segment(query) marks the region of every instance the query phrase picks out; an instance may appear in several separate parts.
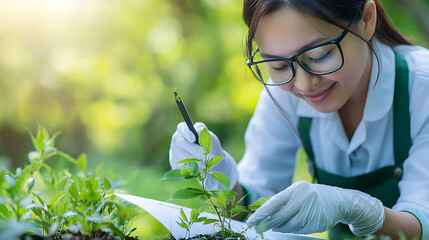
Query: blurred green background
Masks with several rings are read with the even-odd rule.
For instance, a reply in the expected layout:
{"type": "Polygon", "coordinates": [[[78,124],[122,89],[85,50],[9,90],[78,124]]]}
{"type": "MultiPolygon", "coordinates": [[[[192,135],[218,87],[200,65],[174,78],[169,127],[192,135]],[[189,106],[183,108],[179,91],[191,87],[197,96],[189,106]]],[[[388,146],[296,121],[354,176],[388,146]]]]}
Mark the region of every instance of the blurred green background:
{"type": "MultiPolygon", "coordinates": [[[[239,160],[244,152],[243,134],[253,111],[262,87],[251,75],[245,63],[243,40],[247,30],[241,18],[242,1],[226,0],[130,0],[117,1],[85,0],[0,0],[0,167],[15,168],[26,163],[31,144],[26,128],[34,132],[38,125],[44,125],[50,132],[61,131],[56,147],[76,157],[83,152],[88,153],[91,167],[95,167],[102,162],[105,173],[127,181],[126,188],[129,193],[161,200],[167,200],[179,183],[159,183],[163,172],[169,169],[168,152],[171,136],[182,119],[173,97],[173,89],[177,90],[185,102],[193,120],[206,123],[209,129],[216,133],[226,150],[239,160]]],[[[403,33],[416,43],[428,47],[429,29],[427,16],[418,12],[429,6],[429,0],[410,1],[396,0],[384,0],[386,10],[403,33]]],[[[145,239],[165,234],[165,230],[149,216],[143,216],[138,223],[138,234],[145,239]]],[[[296,179],[306,179],[305,164],[300,163],[296,179]]],[[[53,163],[61,167],[63,163],[53,163]]]]}

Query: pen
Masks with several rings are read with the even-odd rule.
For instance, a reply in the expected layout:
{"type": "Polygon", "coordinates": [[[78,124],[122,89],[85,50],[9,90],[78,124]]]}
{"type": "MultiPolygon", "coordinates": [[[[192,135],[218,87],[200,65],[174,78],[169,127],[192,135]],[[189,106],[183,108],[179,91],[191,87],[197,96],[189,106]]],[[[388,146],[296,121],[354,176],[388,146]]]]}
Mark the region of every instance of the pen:
{"type": "Polygon", "coordinates": [[[176,91],[174,91],[174,94],[176,102],[183,117],[189,129],[194,135],[196,139],[194,143],[199,144],[198,139],[198,135],[193,125],[192,121],[182,100],[176,91]]]}

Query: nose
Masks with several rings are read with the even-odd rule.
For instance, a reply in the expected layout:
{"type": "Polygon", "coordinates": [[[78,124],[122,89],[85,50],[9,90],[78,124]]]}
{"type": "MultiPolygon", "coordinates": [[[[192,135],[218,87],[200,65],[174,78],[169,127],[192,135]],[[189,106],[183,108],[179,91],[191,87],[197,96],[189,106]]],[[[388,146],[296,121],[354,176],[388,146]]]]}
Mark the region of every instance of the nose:
{"type": "Polygon", "coordinates": [[[318,84],[320,81],[320,77],[319,75],[315,75],[308,72],[304,69],[298,64],[295,64],[295,77],[293,81],[294,87],[299,90],[303,92],[310,92],[312,91],[314,86],[318,84]]]}

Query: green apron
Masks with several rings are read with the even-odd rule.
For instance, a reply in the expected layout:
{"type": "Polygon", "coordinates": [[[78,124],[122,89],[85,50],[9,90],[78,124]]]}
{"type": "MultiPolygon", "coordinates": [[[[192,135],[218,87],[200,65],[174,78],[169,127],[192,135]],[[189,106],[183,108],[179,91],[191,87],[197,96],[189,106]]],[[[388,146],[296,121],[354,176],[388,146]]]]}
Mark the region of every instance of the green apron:
{"type": "MultiPolygon", "coordinates": [[[[382,201],[385,206],[391,208],[396,202],[400,194],[398,183],[402,177],[403,169],[403,163],[408,156],[408,153],[411,146],[410,127],[409,101],[408,86],[408,67],[405,58],[401,55],[395,52],[395,65],[396,65],[394,98],[393,107],[393,138],[395,165],[384,167],[373,172],[353,177],[344,177],[339,175],[335,175],[318,168],[314,160],[314,155],[310,138],[310,130],[312,118],[301,117],[299,120],[298,129],[302,139],[304,148],[307,154],[310,173],[312,173],[314,180],[321,184],[330,185],[350,189],[354,189],[362,191],[382,201]]],[[[351,239],[356,238],[349,229],[348,226],[340,223],[329,231],[329,239],[351,239]]]]}

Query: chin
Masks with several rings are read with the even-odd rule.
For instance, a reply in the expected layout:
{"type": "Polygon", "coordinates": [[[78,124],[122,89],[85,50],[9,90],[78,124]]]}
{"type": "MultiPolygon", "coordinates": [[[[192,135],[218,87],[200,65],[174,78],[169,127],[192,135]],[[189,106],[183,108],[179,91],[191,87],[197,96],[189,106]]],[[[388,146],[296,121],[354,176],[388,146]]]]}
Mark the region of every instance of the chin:
{"type": "Polygon", "coordinates": [[[339,108],[338,104],[332,103],[321,103],[317,104],[307,101],[306,101],[311,107],[320,112],[325,113],[329,113],[338,111],[340,107],[339,108]]]}

